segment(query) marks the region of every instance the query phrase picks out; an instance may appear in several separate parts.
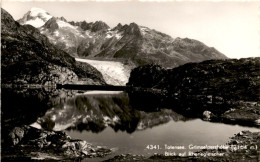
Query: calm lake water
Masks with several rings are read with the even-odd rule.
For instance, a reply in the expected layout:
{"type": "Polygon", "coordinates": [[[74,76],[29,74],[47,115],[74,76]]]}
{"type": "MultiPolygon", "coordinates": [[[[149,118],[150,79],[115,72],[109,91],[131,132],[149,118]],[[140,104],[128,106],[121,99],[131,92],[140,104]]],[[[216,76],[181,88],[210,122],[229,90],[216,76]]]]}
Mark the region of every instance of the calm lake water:
{"type": "MultiPolygon", "coordinates": [[[[50,130],[65,131],[73,138],[85,140],[95,145],[106,146],[114,150],[113,155],[130,153],[135,154],[151,155],[155,153],[165,153],[165,145],[184,146],[185,150],[169,150],[172,152],[183,152],[187,150],[189,145],[217,145],[225,144],[231,136],[243,130],[260,131],[258,128],[248,127],[203,121],[200,119],[189,119],[173,111],[172,109],[161,107],[160,99],[146,97],[137,99],[135,94],[129,94],[125,92],[93,91],[76,91],[54,90],[28,90],[19,90],[21,91],[2,90],[2,115],[3,129],[28,124],[37,128],[50,130]],[[156,149],[147,149],[147,145],[156,145],[156,149]]],[[[178,105],[172,105],[173,109],[178,105]]]]}

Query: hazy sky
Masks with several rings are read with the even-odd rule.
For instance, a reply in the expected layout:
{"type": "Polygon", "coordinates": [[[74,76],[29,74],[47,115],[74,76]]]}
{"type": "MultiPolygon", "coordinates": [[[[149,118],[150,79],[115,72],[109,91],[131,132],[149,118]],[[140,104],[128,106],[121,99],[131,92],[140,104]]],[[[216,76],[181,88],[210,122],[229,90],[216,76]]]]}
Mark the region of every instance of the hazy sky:
{"type": "Polygon", "coordinates": [[[260,2],[176,2],[142,2],[134,1],[112,2],[31,2],[14,2],[3,0],[2,3],[2,7],[8,11],[14,18],[16,20],[20,18],[33,7],[38,7],[45,10],[55,17],[64,17],[70,21],[80,21],[85,20],[88,22],[101,20],[107,23],[111,27],[115,27],[118,23],[127,24],[133,22],[154,29],[172,36],[173,37],[186,37],[199,40],[207,45],[215,48],[229,57],[232,58],[251,57],[260,56],[260,2]]]}

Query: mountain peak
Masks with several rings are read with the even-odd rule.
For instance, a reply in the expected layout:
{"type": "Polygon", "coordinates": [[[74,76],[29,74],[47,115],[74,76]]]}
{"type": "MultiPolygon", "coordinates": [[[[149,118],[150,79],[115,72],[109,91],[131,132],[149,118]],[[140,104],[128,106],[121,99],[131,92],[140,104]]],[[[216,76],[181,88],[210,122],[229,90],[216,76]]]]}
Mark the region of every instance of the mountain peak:
{"type": "Polygon", "coordinates": [[[138,27],[138,25],[134,22],[132,22],[132,24],[131,22],[129,26],[132,27],[130,26],[134,27],[138,27]]]}
{"type": "Polygon", "coordinates": [[[102,30],[106,30],[110,28],[109,27],[105,22],[101,21],[97,21],[93,24],[92,29],[92,31],[95,32],[102,30]]]}
{"type": "Polygon", "coordinates": [[[57,23],[57,19],[54,17],[53,17],[47,21],[44,25],[44,27],[52,31],[53,31],[59,28],[58,24],[57,23]]]}
{"type": "Polygon", "coordinates": [[[128,34],[141,35],[140,29],[138,25],[137,24],[133,22],[134,23],[130,23],[126,30],[126,31],[128,34]]]}
{"type": "Polygon", "coordinates": [[[65,22],[67,22],[67,21],[63,16],[59,18],[61,20],[65,22]]]}
{"type": "Polygon", "coordinates": [[[46,11],[40,8],[34,7],[33,6],[30,10],[31,13],[36,15],[40,13],[48,13],[46,11]]]}
{"type": "Polygon", "coordinates": [[[37,28],[42,26],[51,18],[53,17],[49,14],[49,13],[44,10],[40,8],[33,7],[33,8],[24,15],[23,18],[19,19],[18,22],[23,25],[26,24],[32,25],[33,26],[37,28]]]}
{"type": "Polygon", "coordinates": [[[111,30],[113,31],[118,30],[121,30],[122,26],[123,27],[121,23],[117,23],[119,24],[111,30]]]}
{"type": "Polygon", "coordinates": [[[122,24],[120,23],[118,23],[117,27],[122,27],[122,24]]]}

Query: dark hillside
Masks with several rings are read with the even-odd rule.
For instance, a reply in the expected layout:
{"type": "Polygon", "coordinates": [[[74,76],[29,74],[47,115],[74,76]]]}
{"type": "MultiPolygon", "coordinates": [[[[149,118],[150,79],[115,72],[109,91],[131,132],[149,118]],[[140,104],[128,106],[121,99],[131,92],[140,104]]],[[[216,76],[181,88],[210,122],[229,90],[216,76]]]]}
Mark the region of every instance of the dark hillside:
{"type": "Polygon", "coordinates": [[[66,83],[77,82],[80,78],[91,84],[104,84],[104,81],[102,77],[101,73],[91,66],[87,64],[80,63],[76,63],[75,59],[65,52],[54,47],[48,40],[45,36],[40,34],[39,30],[29,25],[20,26],[12,17],[12,16],[3,9],[1,11],[1,40],[2,44],[1,49],[2,53],[1,57],[2,79],[2,83],[13,83],[18,82],[39,84],[56,83],[66,83]]]}

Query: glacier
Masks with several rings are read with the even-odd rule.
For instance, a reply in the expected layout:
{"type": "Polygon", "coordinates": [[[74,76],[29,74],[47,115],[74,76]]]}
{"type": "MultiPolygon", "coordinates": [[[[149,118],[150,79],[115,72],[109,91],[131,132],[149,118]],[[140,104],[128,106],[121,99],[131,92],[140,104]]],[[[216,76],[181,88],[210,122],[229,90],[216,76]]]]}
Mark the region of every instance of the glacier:
{"type": "Polygon", "coordinates": [[[130,76],[130,71],[131,71],[129,67],[120,62],[112,61],[103,61],[86,59],[76,58],[75,57],[76,61],[83,62],[87,63],[94,67],[99,71],[100,71],[103,76],[103,77],[107,84],[116,85],[126,85],[130,76]]]}

